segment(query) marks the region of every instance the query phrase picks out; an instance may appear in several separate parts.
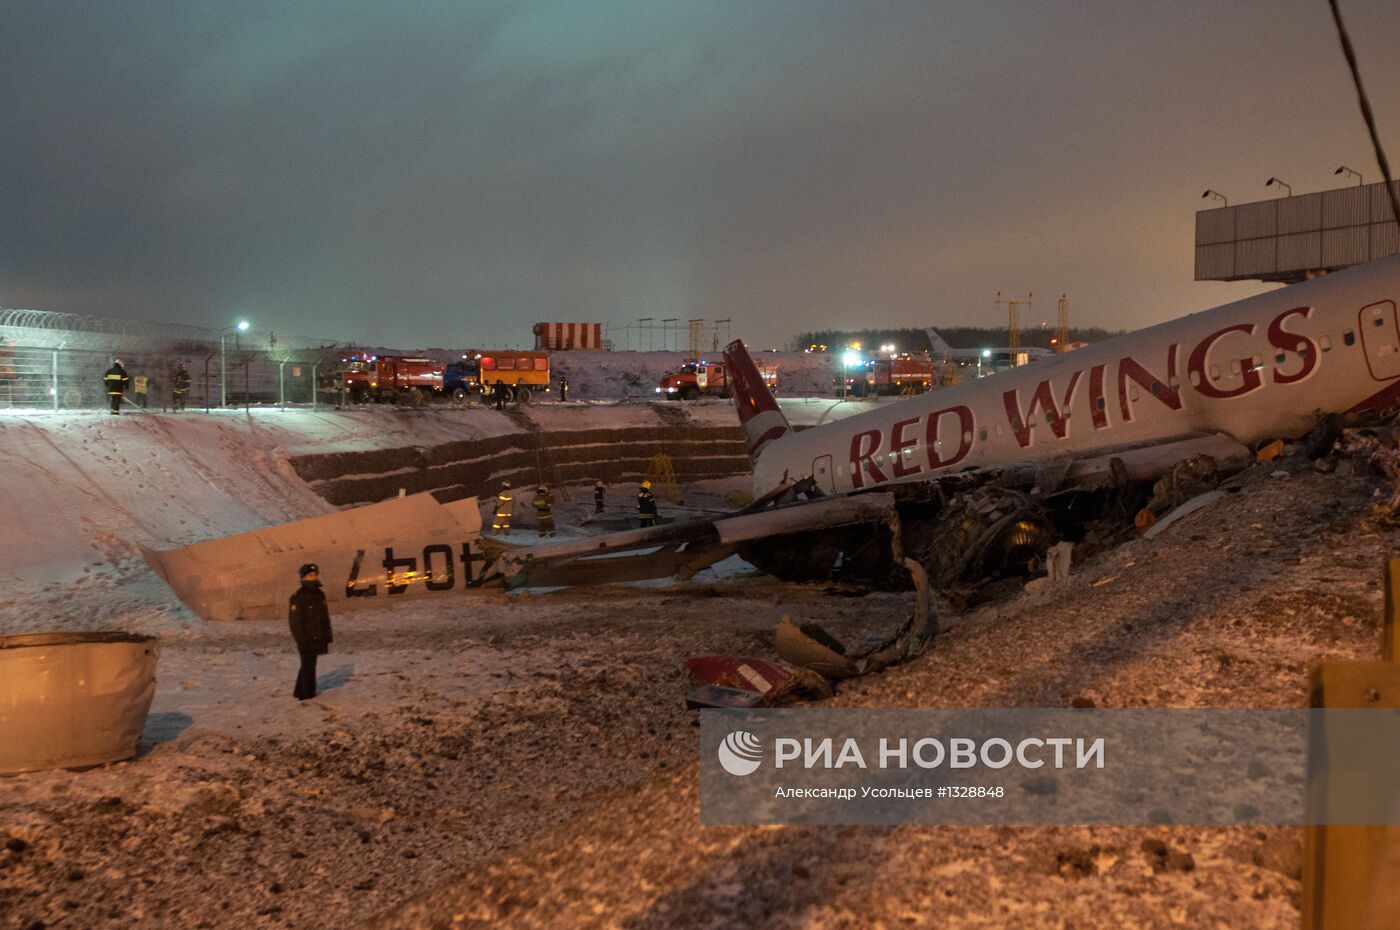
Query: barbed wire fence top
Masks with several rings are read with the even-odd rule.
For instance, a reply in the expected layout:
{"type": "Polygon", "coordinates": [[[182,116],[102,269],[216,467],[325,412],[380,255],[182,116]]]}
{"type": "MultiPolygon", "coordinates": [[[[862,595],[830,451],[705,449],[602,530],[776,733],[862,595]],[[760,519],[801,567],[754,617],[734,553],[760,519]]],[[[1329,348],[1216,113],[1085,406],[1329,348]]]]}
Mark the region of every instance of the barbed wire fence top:
{"type": "Polygon", "coordinates": [[[0,407],[11,410],[95,408],[108,402],[102,375],[113,360],[121,357],[129,374],[129,386],[140,407],[173,405],[178,398],[172,387],[178,365],[186,365],[183,403],[202,407],[316,401],[318,388],[324,390],[346,347],[334,341],[230,326],[219,329],[184,324],[108,318],[45,310],[0,308],[0,407]]]}
{"type": "Polygon", "coordinates": [[[63,312],[29,309],[0,309],[0,339],[26,348],[110,352],[197,350],[200,346],[210,351],[218,351],[222,339],[226,346],[235,343],[243,350],[265,353],[270,361],[312,361],[325,351],[339,346],[336,341],[254,330],[241,331],[234,325],[221,330],[185,324],[113,319],[63,312]]]}

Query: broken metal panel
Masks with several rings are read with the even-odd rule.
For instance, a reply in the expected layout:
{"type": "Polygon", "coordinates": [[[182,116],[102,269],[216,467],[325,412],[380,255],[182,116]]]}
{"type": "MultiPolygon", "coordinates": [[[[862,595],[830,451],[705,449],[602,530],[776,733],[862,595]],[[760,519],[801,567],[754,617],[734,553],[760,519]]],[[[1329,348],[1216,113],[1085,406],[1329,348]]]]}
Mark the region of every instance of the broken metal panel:
{"type": "Polygon", "coordinates": [[[509,577],[509,587],[546,587],[619,583],[671,577],[697,561],[707,564],[728,554],[727,550],[712,547],[714,558],[706,559],[707,548],[682,542],[650,547],[645,551],[634,549],[560,558],[556,556],[539,557],[532,553],[527,555],[518,571],[509,577]]]}
{"type": "Polygon", "coordinates": [[[466,590],[500,578],[518,547],[480,536],[480,518],[474,498],[443,506],[427,492],[165,551],[141,548],[145,559],[188,608],[207,620],[273,619],[286,616],[287,599],[296,586],[301,563],[318,563],[325,593],[333,608],[372,607],[403,597],[466,590]]]}
{"type": "Polygon", "coordinates": [[[54,768],[90,766],[134,757],[155,691],[155,670],[158,654],[154,638],[124,633],[45,633],[0,637],[0,775],[54,768]]]}
{"type": "Polygon", "coordinates": [[[804,629],[784,615],[781,619],[774,638],[774,646],[780,657],[795,664],[812,670],[828,678],[839,679],[854,677],[860,673],[860,669],[854,661],[832,647],[830,637],[813,624],[806,624],[804,629]]]}
{"type": "Polygon", "coordinates": [[[1149,527],[1143,534],[1143,538],[1152,539],[1179,520],[1227,496],[1225,491],[1214,490],[1197,495],[1174,509],[1149,527]]]}
{"type": "Polygon", "coordinates": [[[871,493],[853,497],[823,498],[800,504],[736,516],[716,521],[714,525],[720,541],[729,545],[768,538],[773,536],[848,525],[883,522],[895,509],[895,495],[888,493],[871,493]]]}
{"type": "Polygon", "coordinates": [[[1070,482],[1084,487],[1105,486],[1115,483],[1113,460],[1121,461],[1124,475],[1129,481],[1150,481],[1167,472],[1179,462],[1200,455],[1209,455],[1221,471],[1239,470],[1254,460],[1249,448],[1230,437],[1220,434],[1206,434],[1182,438],[1172,442],[1108,452],[1078,460],[1070,467],[1067,477],[1070,482]]]}

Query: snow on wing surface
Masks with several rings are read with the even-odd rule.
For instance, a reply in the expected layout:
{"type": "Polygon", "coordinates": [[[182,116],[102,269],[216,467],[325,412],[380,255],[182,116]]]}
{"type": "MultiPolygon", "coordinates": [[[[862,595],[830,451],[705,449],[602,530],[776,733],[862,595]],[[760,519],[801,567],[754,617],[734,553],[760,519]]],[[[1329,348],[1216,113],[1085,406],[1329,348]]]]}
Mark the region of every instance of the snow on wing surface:
{"type": "Polygon", "coordinates": [[[428,492],[292,522],[161,552],[142,547],[142,555],[185,605],[206,620],[271,619],[286,615],[287,599],[298,583],[297,568],[306,561],[318,564],[327,599],[332,607],[375,606],[386,598],[477,587],[493,565],[503,560],[512,547],[480,538],[480,519],[474,497],[444,507],[428,492]]]}

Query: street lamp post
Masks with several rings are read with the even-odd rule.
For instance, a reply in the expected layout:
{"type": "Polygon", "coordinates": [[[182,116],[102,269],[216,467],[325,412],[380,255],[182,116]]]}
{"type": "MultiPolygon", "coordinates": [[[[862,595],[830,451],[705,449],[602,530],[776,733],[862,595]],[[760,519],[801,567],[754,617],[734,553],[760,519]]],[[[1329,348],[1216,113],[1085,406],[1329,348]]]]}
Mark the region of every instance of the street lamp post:
{"type": "Polygon", "coordinates": [[[1338,175],[1347,174],[1356,178],[1358,186],[1362,186],[1364,182],[1361,173],[1342,164],[1334,171],[1334,175],[1338,175]]]}
{"type": "Polygon", "coordinates": [[[1265,186],[1279,186],[1285,190],[1285,197],[1292,197],[1291,185],[1290,185],[1276,177],[1270,177],[1265,181],[1265,186]]]}
{"type": "Polygon", "coordinates": [[[849,371],[852,366],[859,366],[861,361],[859,355],[851,349],[847,349],[842,356],[842,368],[843,374],[841,382],[841,396],[843,400],[847,399],[849,395],[849,371]]]}
{"type": "MultiPolygon", "coordinates": [[[[247,320],[240,320],[235,324],[220,331],[220,371],[221,407],[227,407],[227,390],[225,341],[227,333],[234,332],[237,340],[237,334],[248,331],[250,324],[247,320]]],[[[238,344],[236,340],[236,351],[238,351],[238,344]]]]}

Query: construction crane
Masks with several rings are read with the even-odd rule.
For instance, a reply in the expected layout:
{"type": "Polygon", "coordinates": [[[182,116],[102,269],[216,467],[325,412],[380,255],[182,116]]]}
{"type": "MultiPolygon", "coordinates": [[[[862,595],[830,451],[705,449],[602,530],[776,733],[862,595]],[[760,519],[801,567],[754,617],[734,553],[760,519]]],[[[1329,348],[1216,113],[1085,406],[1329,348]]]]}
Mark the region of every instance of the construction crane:
{"type": "Polygon", "coordinates": [[[689,351],[691,359],[698,359],[702,353],[702,344],[705,319],[688,319],[689,351]]]}
{"type": "Polygon", "coordinates": [[[1024,306],[1029,313],[1032,303],[1032,294],[1028,292],[1027,298],[1003,300],[998,290],[995,303],[999,305],[1006,304],[1008,312],[1008,347],[1013,359],[1013,365],[1020,351],[1021,341],[1020,310],[1024,306]]]}

